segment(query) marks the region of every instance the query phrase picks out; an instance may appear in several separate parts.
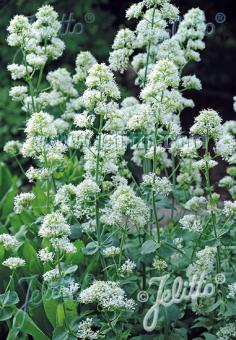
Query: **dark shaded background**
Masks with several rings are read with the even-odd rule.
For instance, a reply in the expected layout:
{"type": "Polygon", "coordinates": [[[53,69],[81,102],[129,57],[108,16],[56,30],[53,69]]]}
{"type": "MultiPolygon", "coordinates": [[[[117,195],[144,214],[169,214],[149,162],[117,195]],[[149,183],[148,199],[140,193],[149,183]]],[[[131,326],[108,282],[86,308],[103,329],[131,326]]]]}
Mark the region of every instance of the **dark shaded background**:
{"type": "MultiPolygon", "coordinates": [[[[24,114],[15,103],[9,102],[8,93],[11,81],[5,66],[13,61],[16,50],[6,45],[6,28],[11,17],[17,14],[24,14],[30,17],[37,8],[46,3],[52,4],[58,12],[61,19],[67,20],[71,12],[75,20],[69,28],[64,23],[64,33],[63,38],[67,47],[63,57],[58,60],[54,65],[50,65],[49,69],[63,65],[73,69],[75,57],[80,50],[91,50],[98,60],[106,62],[112,42],[117,30],[128,22],[125,19],[125,12],[130,4],[139,1],[126,0],[122,1],[106,0],[58,0],[52,1],[0,0],[0,58],[1,62],[0,75],[0,148],[8,140],[18,136],[24,124],[24,114]],[[73,29],[77,31],[73,33],[73,29]]],[[[187,129],[192,123],[194,117],[200,109],[211,107],[219,111],[224,120],[235,119],[236,114],[233,110],[233,97],[236,93],[236,70],[235,66],[236,42],[235,0],[173,0],[173,4],[179,6],[182,15],[192,7],[199,7],[205,11],[210,32],[214,28],[215,32],[206,36],[206,49],[202,54],[202,62],[189,65],[187,72],[196,74],[203,82],[203,91],[189,93],[190,97],[194,99],[196,106],[194,110],[185,110],[182,117],[184,129],[187,129]],[[225,13],[225,22],[217,23],[215,19],[217,13],[225,13]]],[[[136,93],[137,89],[132,86],[132,74],[127,74],[125,79],[119,79],[124,87],[124,94],[136,93]]]]}

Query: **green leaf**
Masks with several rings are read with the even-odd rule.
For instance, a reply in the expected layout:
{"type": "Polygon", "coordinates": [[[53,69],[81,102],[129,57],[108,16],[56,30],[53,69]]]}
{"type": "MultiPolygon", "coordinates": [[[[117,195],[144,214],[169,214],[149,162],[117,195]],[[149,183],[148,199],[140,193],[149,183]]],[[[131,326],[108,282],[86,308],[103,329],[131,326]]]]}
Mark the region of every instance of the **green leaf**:
{"type": "Polygon", "coordinates": [[[4,321],[9,320],[12,316],[13,314],[13,310],[11,308],[7,307],[5,308],[0,308],[0,321],[4,321]]]}
{"type": "Polygon", "coordinates": [[[55,329],[53,333],[52,340],[68,340],[68,333],[64,328],[60,327],[59,327],[55,329]]]}
{"type": "Polygon", "coordinates": [[[57,317],[57,326],[59,327],[63,327],[63,326],[65,322],[65,315],[64,311],[63,304],[61,304],[61,303],[57,305],[56,315],[57,317]]]}
{"type": "Polygon", "coordinates": [[[14,199],[17,193],[17,188],[14,186],[12,186],[7,192],[1,200],[0,203],[1,215],[1,219],[6,219],[11,212],[12,214],[14,202],[14,199]]]}
{"type": "Polygon", "coordinates": [[[82,249],[83,253],[86,255],[94,255],[99,249],[98,243],[96,242],[92,242],[88,243],[86,247],[82,249]]]}
{"type": "Polygon", "coordinates": [[[34,274],[38,274],[42,272],[42,267],[38,258],[37,253],[33,246],[32,245],[29,241],[26,241],[23,246],[23,252],[22,250],[23,258],[26,260],[27,264],[27,268],[30,273],[34,274]]]}
{"type": "Polygon", "coordinates": [[[50,340],[46,335],[34,322],[29,316],[29,315],[22,310],[17,309],[17,311],[13,320],[13,324],[12,326],[14,330],[18,330],[22,332],[30,335],[35,339],[33,340],[50,340]]]}
{"type": "Polygon", "coordinates": [[[141,251],[140,251],[142,255],[153,253],[158,249],[158,244],[152,240],[148,240],[144,242],[141,248],[141,251]]]}
{"type": "Polygon", "coordinates": [[[75,247],[77,248],[77,252],[73,254],[69,254],[66,256],[66,260],[65,263],[68,264],[77,265],[83,262],[84,256],[82,250],[84,246],[84,244],[82,240],[76,240],[74,243],[75,247]]]}
{"type": "Polygon", "coordinates": [[[81,236],[82,233],[81,228],[79,224],[73,224],[75,225],[71,225],[70,229],[71,229],[70,239],[74,240],[78,240],[81,236]]]}
{"type": "Polygon", "coordinates": [[[67,275],[74,273],[78,268],[78,266],[76,265],[72,265],[74,266],[69,266],[69,267],[65,269],[64,274],[67,275]]]}
{"type": "Polygon", "coordinates": [[[9,293],[9,291],[5,293],[0,295],[0,303],[4,306],[9,306],[17,304],[19,302],[19,298],[16,292],[14,291],[10,291],[9,293]]]}
{"type": "Polygon", "coordinates": [[[173,203],[166,197],[163,198],[156,203],[157,208],[159,208],[172,209],[173,207],[173,203]]]}
{"type": "Polygon", "coordinates": [[[46,291],[46,292],[43,297],[43,304],[45,312],[46,315],[48,319],[54,328],[55,326],[56,328],[56,313],[58,302],[55,300],[51,298],[51,294],[50,291],[46,291]]]}
{"type": "Polygon", "coordinates": [[[4,163],[0,162],[0,197],[3,197],[5,195],[12,185],[12,176],[8,168],[4,163]]]}
{"type": "Polygon", "coordinates": [[[236,306],[235,302],[228,302],[226,308],[226,313],[225,311],[224,316],[229,317],[233,316],[233,318],[236,314],[236,306]]]}
{"type": "Polygon", "coordinates": [[[217,337],[215,335],[208,333],[204,332],[203,334],[205,339],[208,340],[217,340],[217,337]]]}

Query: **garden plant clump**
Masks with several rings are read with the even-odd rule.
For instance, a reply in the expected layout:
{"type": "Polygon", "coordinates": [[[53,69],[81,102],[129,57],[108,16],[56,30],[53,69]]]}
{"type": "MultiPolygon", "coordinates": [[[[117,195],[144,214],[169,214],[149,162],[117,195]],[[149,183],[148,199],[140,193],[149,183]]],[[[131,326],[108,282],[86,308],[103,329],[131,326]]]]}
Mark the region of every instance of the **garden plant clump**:
{"type": "Polygon", "coordinates": [[[21,50],[14,63],[7,65],[14,84],[10,91],[11,100],[20,102],[25,116],[25,140],[8,141],[3,150],[15,159],[21,172],[21,187],[16,178],[11,178],[6,166],[1,165],[2,187],[0,242],[1,274],[0,319],[1,330],[7,339],[63,340],[84,339],[186,339],[227,340],[236,339],[236,262],[235,258],[236,220],[236,121],[222,122],[220,115],[213,109],[203,109],[196,118],[189,132],[185,133],[180,124],[185,109],[194,107],[194,102],[184,95],[190,90],[202,90],[201,80],[187,73],[187,64],[200,61],[200,52],[205,48],[204,39],[206,29],[204,12],[197,8],[190,9],[179,23],[176,33],[171,35],[171,25],[179,20],[179,10],[167,0],[144,0],[128,8],[126,15],[136,29],[123,28],[116,35],[108,61],[100,64],[89,51],[80,51],[75,60],[75,69],[71,74],[64,66],[48,72],[48,64],[62,56],[65,45],[58,35],[60,24],[57,14],[51,6],[45,5],[37,11],[33,22],[23,15],[16,15],[9,24],[7,41],[10,46],[21,50]],[[119,73],[123,74],[128,71],[133,72],[139,93],[137,97],[123,97],[115,77],[119,73]],[[217,183],[212,182],[211,171],[223,160],[226,165],[226,175],[217,183]],[[166,279],[161,300],[156,300],[159,285],[157,277],[166,279]],[[157,319],[154,308],[157,301],[161,302],[157,319]],[[194,289],[200,281],[202,285],[200,296],[194,289]],[[203,291],[203,287],[212,287],[213,293],[203,291]],[[28,159],[28,167],[22,165],[22,158],[28,159]],[[219,193],[227,193],[228,197],[225,201],[219,193]]]}

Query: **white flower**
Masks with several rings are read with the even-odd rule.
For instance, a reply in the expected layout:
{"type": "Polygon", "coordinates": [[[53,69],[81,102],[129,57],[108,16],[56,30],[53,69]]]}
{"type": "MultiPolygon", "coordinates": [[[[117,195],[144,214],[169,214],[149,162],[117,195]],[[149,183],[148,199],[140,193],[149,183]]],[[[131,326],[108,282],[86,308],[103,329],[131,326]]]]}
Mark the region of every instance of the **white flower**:
{"type": "Polygon", "coordinates": [[[66,237],[63,236],[62,238],[55,238],[50,239],[50,241],[52,245],[55,250],[60,250],[60,251],[65,253],[68,254],[76,253],[77,249],[74,245],[74,244],[70,242],[70,240],[66,237]]]}
{"type": "Polygon", "coordinates": [[[180,219],[179,223],[181,224],[181,228],[185,230],[187,230],[191,232],[198,232],[198,233],[202,232],[203,228],[203,227],[199,218],[194,215],[186,215],[181,219],[180,219]]]}
{"type": "Polygon", "coordinates": [[[73,295],[77,292],[79,288],[79,284],[75,282],[70,282],[68,286],[65,286],[61,287],[61,292],[63,296],[63,297],[67,297],[71,298],[72,297],[73,299],[73,295]]]}
{"type": "Polygon", "coordinates": [[[30,30],[30,24],[28,18],[22,15],[16,15],[10,22],[10,24],[8,28],[7,29],[10,34],[9,35],[7,39],[8,44],[11,46],[21,46],[28,35],[30,30]]]}
{"type": "Polygon", "coordinates": [[[136,18],[137,19],[142,15],[143,11],[144,4],[143,2],[139,2],[139,3],[131,5],[131,7],[127,10],[126,15],[126,16],[129,20],[133,18],[136,18]]]}
{"type": "Polygon", "coordinates": [[[198,135],[202,135],[207,136],[207,134],[209,138],[215,138],[219,137],[222,128],[221,124],[222,120],[221,118],[216,111],[209,109],[208,110],[204,110],[200,111],[200,113],[195,119],[195,123],[191,128],[190,130],[193,134],[198,135]]]}
{"type": "Polygon", "coordinates": [[[47,249],[49,248],[43,248],[45,249],[41,249],[38,253],[38,256],[42,262],[50,262],[48,261],[52,262],[54,257],[54,254],[47,249]]]}
{"type": "Polygon", "coordinates": [[[224,208],[223,212],[225,215],[229,217],[230,216],[232,216],[236,214],[236,201],[233,202],[229,201],[224,201],[224,208]]]}
{"type": "Polygon", "coordinates": [[[51,39],[51,43],[46,46],[46,52],[48,57],[54,60],[58,58],[62,55],[64,48],[65,50],[65,45],[63,41],[60,39],[56,37],[54,37],[51,39]]]}
{"type": "Polygon", "coordinates": [[[155,193],[162,196],[165,195],[165,196],[169,194],[171,191],[172,190],[170,181],[166,177],[162,177],[162,178],[157,176],[153,173],[147,175],[143,175],[143,183],[141,183],[145,186],[150,186],[155,193]]]}
{"type": "Polygon", "coordinates": [[[195,275],[197,275],[200,279],[201,274],[209,275],[213,271],[216,258],[217,248],[215,247],[206,246],[205,248],[197,252],[196,255],[197,259],[195,263],[190,265],[187,269],[187,275],[190,279],[195,275]]]}
{"type": "Polygon", "coordinates": [[[63,134],[67,129],[68,131],[69,126],[69,123],[68,123],[64,120],[60,118],[58,118],[54,120],[54,126],[56,129],[58,134],[63,134]]]}
{"type": "Polygon", "coordinates": [[[30,180],[28,181],[31,182],[38,180],[44,180],[48,178],[49,177],[49,173],[48,169],[45,168],[37,169],[31,166],[27,171],[26,173],[26,177],[30,180]]]}
{"type": "Polygon", "coordinates": [[[2,265],[9,267],[11,270],[15,270],[15,269],[26,265],[25,260],[21,259],[23,258],[15,257],[11,257],[2,262],[2,265]]]}
{"type": "Polygon", "coordinates": [[[99,337],[99,332],[97,331],[93,331],[92,328],[93,324],[93,320],[90,318],[86,318],[86,320],[79,322],[78,326],[77,337],[80,339],[86,339],[91,340],[100,338],[99,337]]]}
{"type": "Polygon", "coordinates": [[[15,237],[10,235],[11,234],[7,234],[3,233],[5,234],[0,234],[0,244],[2,244],[5,249],[13,249],[13,250],[18,247],[19,243],[15,237]]]}
{"type": "Polygon", "coordinates": [[[230,157],[230,156],[234,155],[234,154],[236,150],[236,142],[234,138],[231,134],[222,134],[224,135],[220,136],[219,140],[216,141],[215,152],[218,156],[221,156],[224,160],[228,160],[230,157]]]}
{"type": "Polygon", "coordinates": [[[40,33],[41,38],[46,40],[51,38],[56,37],[61,27],[61,26],[60,22],[56,19],[58,19],[58,15],[51,6],[47,5],[45,5],[38,9],[36,13],[36,20],[33,24],[33,28],[40,33]]]}
{"type": "Polygon", "coordinates": [[[233,283],[229,285],[228,284],[228,289],[229,291],[227,297],[233,299],[235,299],[236,297],[236,282],[233,283]]]}
{"type": "Polygon", "coordinates": [[[178,19],[179,15],[179,9],[175,6],[167,2],[165,2],[161,8],[160,10],[162,15],[164,19],[168,20],[172,23],[173,23],[178,19]]]}
{"type": "Polygon", "coordinates": [[[84,51],[79,53],[76,59],[76,67],[75,71],[76,71],[75,75],[73,77],[74,82],[76,83],[80,81],[85,81],[86,78],[88,74],[89,69],[95,64],[97,63],[96,60],[91,53],[87,51],[84,51]]]}
{"type": "Polygon", "coordinates": [[[151,73],[149,78],[151,83],[155,84],[155,85],[161,89],[162,88],[166,88],[170,87],[177,88],[179,84],[180,80],[179,76],[178,69],[174,63],[171,60],[167,59],[163,59],[159,61],[158,61],[156,65],[154,67],[152,72],[151,73]]]}
{"type": "Polygon", "coordinates": [[[77,91],[74,87],[72,78],[69,72],[64,68],[58,68],[57,70],[49,72],[47,76],[47,79],[50,84],[54,90],[62,92],[65,96],[73,97],[77,96],[77,91]]]}
{"type": "Polygon", "coordinates": [[[218,332],[216,334],[217,336],[217,340],[231,340],[236,337],[236,327],[234,323],[229,323],[225,326],[220,328],[218,332]]]}
{"type": "Polygon", "coordinates": [[[136,264],[132,261],[129,259],[128,260],[127,259],[121,267],[120,270],[121,273],[125,274],[129,274],[133,272],[136,267],[136,264]]]}
{"type": "Polygon", "coordinates": [[[218,165],[218,162],[212,159],[206,158],[204,159],[202,159],[194,162],[193,165],[194,168],[199,170],[203,170],[208,166],[209,170],[210,169],[218,165]]]}
{"type": "Polygon", "coordinates": [[[22,146],[22,144],[20,142],[16,141],[8,141],[4,146],[4,151],[10,155],[12,156],[16,156],[20,153],[22,146]]]}
{"type": "Polygon", "coordinates": [[[12,87],[9,93],[9,94],[12,98],[13,101],[23,101],[24,99],[27,95],[28,90],[26,86],[15,86],[13,87],[12,87]]]}
{"type": "Polygon", "coordinates": [[[49,106],[56,106],[62,104],[66,99],[62,93],[58,91],[54,90],[53,90],[49,92],[41,92],[37,98],[36,100],[37,102],[37,106],[41,108],[45,108],[49,106]]]}
{"type": "Polygon", "coordinates": [[[159,46],[159,47],[156,53],[157,53],[158,60],[159,59],[168,59],[172,61],[178,66],[183,67],[187,62],[186,58],[185,60],[184,52],[180,45],[178,40],[173,36],[171,39],[164,40],[159,46]]]}
{"type": "Polygon", "coordinates": [[[185,203],[185,209],[196,211],[197,211],[202,207],[206,206],[207,202],[206,198],[201,196],[202,197],[193,197],[188,201],[185,203]]]}
{"type": "MultiPolygon", "coordinates": [[[[130,223],[136,226],[144,227],[148,219],[149,215],[149,210],[144,202],[141,198],[136,196],[133,190],[127,185],[119,185],[112,195],[110,203],[115,217],[115,220],[119,220],[120,215],[120,221],[123,214],[130,223]]],[[[107,216],[107,221],[109,221],[109,216],[107,216]]],[[[106,224],[106,218],[104,218],[105,222],[106,224]]],[[[110,214],[108,211],[108,215],[110,214]]]]}
{"type": "Polygon", "coordinates": [[[66,214],[72,211],[74,202],[76,196],[77,190],[76,186],[75,186],[71,184],[67,184],[69,185],[64,185],[58,189],[58,190],[55,196],[55,204],[59,206],[62,213],[66,214]]]}
{"type": "Polygon", "coordinates": [[[67,143],[70,148],[77,149],[81,148],[84,145],[88,146],[90,145],[90,141],[93,135],[93,132],[90,130],[81,130],[77,131],[72,131],[69,133],[67,143]]]}
{"type": "Polygon", "coordinates": [[[132,49],[134,45],[135,37],[135,36],[133,32],[130,29],[127,28],[119,30],[114,40],[114,42],[112,48],[115,50],[125,48],[133,50],[132,49]]]}
{"type": "Polygon", "coordinates": [[[182,85],[185,90],[190,90],[192,89],[197,90],[201,90],[202,88],[201,81],[194,75],[190,76],[184,76],[182,79],[182,85]]]}
{"type": "Polygon", "coordinates": [[[224,187],[229,188],[233,187],[236,183],[236,181],[230,176],[226,176],[224,177],[220,180],[218,185],[220,186],[218,187],[224,187]]]}
{"type": "Polygon", "coordinates": [[[114,71],[119,71],[122,73],[128,68],[129,64],[129,59],[132,53],[133,52],[126,48],[123,48],[115,50],[114,51],[110,53],[109,61],[110,65],[110,68],[114,71]]]}
{"type": "Polygon", "coordinates": [[[27,55],[26,58],[27,63],[33,68],[35,69],[39,69],[43,66],[44,66],[47,60],[47,58],[44,54],[40,55],[33,53],[31,53],[27,55]]]}
{"type": "Polygon", "coordinates": [[[40,111],[42,112],[37,112],[32,114],[31,118],[27,121],[25,132],[30,136],[34,136],[39,135],[41,136],[52,137],[57,135],[57,131],[53,123],[54,118],[53,117],[53,116],[45,112],[40,111]]]}
{"type": "Polygon", "coordinates": [[[98,90],[95,92],[97,100],[101,100],[101,95],[112,98],[117,99],[121,98],[120,97],[120,93],[118,88],[114,80],[114,77],[109,67],[102,63],[103,64],[96,64],[92,66],[89,70],[89,72],[88,76],[86,80],[86,84],[89,89],[94,89],[98,90]]]}
{"type": "Polygon", "coordinates": [[[152,264],[154,268],[155,269],[159,271],[164,271],[168,266],[168,265],[165,260],[161,259],[157,256],[156,256],[153,261],[153,264],[152,264]]]}
{"type": "Polygon", "coordinates": [[[61,213],[57,212],[53,212],[53,213],[48,214],[44,217],[43,222],[39,230],[39,236],[45,238],[50,238],[62,236],[66,236],[70,235],[71,232],[70,227],[67,223],[64,217],[61,213]]]}
{"type": "Polygon", "coordinates": [[[119,254],[120,253],[120,249],[119,247],[111,246],[109,247],[108,247],[104,249],[103,248],[103,253],[104,257],[114,257],[114,256],[119,254]]]}
{"type": "Polygon", "coordinates": [[[17,80],[23,78],[27,75],[27,71],[28,69],[28,73],[30,73],[32,72],[32,68],[30,67],[29,66],[27,70],[26,71],[26,67],[22,65],[14,64],[12,64],[7,66],[8,71],[11,73],[11,76],[13,80],[17,80]]]}
{"type": "Polygon", "coordinates": [[[77,127],[82,128],[86,128],[91,126],[93,122],[94,119],[93,116],[87,114],[89,113],[85,112],[81,114],[76,114],[74,117],[74,123],[77,127]]]}
{"type": "Polygon", "coordinates": [[[44,281],[47,281],[45,282],[50,281],[48,282],[56,280],[60,277],[60,273],[58,268],[54,268],[56,269],[53,269],[44,273],[43,276],[44,281]]]}
{"type": "Polygon", "coordinates": [[[171,143],[170,152],[176,156],[176,155],[180,155],[182,157],[186,157],[193,158],[197,156],[197,150],[201,148],[202,144],[201,140],[197,139],[189,138],[185,136],[186,137],[181,137],[175,140],[171,143]]]}
{"type": "Polygon", "coordinates": [[[33,193],[22,193],[18,195],[14,198],[14,209],[15,213],[20,214],[25,208],[30,207],[30,206],[32,202],[35,198],[35,194],[33,193]]]}
{"type": "Polygon", "coordinates": [[[183,247],[183,238],[182,237],[178,237],[173,240],[173,244],[179,249],[182,249],[183,247]]]}
{"type": "Polygon", "coordinates": [[[104,282],[106,281],[95,281],[90,287],[85,289],[80,293],[79,297],[79,301],[84,304],[97,303],[101,308],[109,311],[122,310],[134,310],[134,301],[131,299],[127,299],[125,293],[123,289],[119,287],[118,283],[110,281],[104,282]]]}

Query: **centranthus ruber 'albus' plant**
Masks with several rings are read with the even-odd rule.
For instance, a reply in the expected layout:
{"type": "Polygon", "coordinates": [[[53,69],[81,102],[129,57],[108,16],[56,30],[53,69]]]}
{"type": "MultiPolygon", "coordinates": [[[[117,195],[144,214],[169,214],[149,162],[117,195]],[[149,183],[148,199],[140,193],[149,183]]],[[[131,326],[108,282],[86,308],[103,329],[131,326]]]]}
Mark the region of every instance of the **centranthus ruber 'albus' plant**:
{"type": "Polygon", "coordinates": [[[1,228],[0,240],[1,272],[3,278],[0,299],[0,321],[4,322],[4,330],[10,339],[19,337],[41,339],[149,339],[185,339],[198,337],[202,339],[234,339],[236,332],[235,319],[235,256],[236,178],[236,123],[232,121],[223,123],[219,114],[213,109],[201,110],[188,134],[184,134],[181,125],[181,116],[186,108],[193,108],[195,103],[184,95],[189,90],[202,90],[201,81],[194,75],[186,74],[186,66],[191,62],[199,62],[206,28],[204,12],[197,8],[189,10],[181,21],[178,9],[167,0],[144,0],[128,8],[126,18],[137,23],[133,31],[128,28],[121,29],[115,38],[108,63],[99,63],[89,51],[82,51],[76,57],[74,74],[63,67],[45,73],[47,63],[62,56],[65,45],[58,35],[61,26],[56,11],[49,5],[40,7],[32,23],[23,15],[14,16],[9,25],[7,43],[20,51],[14,63],[7,66],[15,85],[9,90],[12,100],[20,102],[26,118],[25,141],[9,141],[3,149],[18,162],[23,177],[21,192],[9,191],[8,195],[13,207],[1,228]],[[157,289],[151,279],[169,274],[168,283],[176,285],[176,277],[180,276],[189,281],[189,298],[177,296],[183,288],[174,286],[176,297],[171,299],[170,290],[165,292],[165,299],[178,302],[162,308],[158,314],[150,318],[151,327],[142,326],[143,319],[154,303],[157,289]],[[128,69],[133,72],[140,96],[123,98],[113,72],[125,73],[128,69]],[[215,184],[211,178],[211,169],[216,167],[220,159],[228,163],[227,175],[215,184]],[[204,284],[211,284],[215,286],[214,295],[193,293],[194,284],[202,278],[204,273],[204,284]],[[232,197],[222,203],[218,188],[227,188],[232,197]],[[175,35],[171,35],[170,25],[180,21],[175,35]],[[28,158],[28,169],[21,165],[21,157],[28,158]]]}

